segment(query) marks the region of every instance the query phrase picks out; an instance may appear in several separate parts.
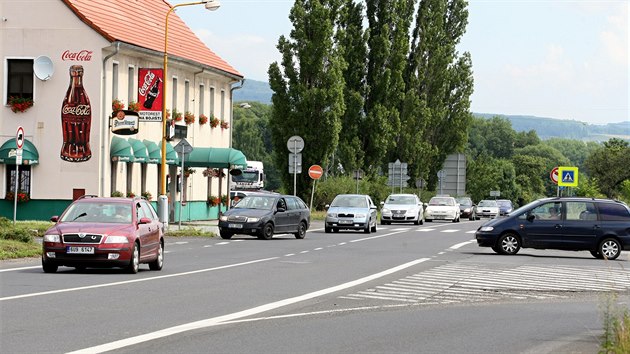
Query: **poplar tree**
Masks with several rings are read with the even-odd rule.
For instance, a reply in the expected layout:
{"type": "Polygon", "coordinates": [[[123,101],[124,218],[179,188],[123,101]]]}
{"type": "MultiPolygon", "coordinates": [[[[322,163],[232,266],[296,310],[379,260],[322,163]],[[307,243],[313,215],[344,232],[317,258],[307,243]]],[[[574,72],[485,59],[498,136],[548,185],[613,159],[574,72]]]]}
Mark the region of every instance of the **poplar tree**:
{"type": "Polygon", "coordinates": [[[342,165],[346,172],[351,172],[363,166],[365,155],[361,139],[365,114],[364,107],[366,90],[367,56],[366,33],[363,27],[364,7],[361,2],[356,3],[352,0],[346,0],[341,10],[336,38],[337,43],[345,64],[343,72],[343,77],[345,82],[344,97],[346,108],[345,112],[341,119],[342,132],[339,137],[339,146],[334,160],[342,165]]]}
{"type": "Polygon", "coordinates": [[[406,73],[409,85],[402,115],[405,129],[410,129],[401,135],[403,149],[409,159],[414,159],[415,171],[421,177],[428,179],[430,190],[435,187],[437,180],[437,171],[441,169],[447,155],[463,150],[467,139],[467,132],[472,116],[469,111],[471,95],[473,91],[472,66],[470,55],[466,52],[460,55],[456,47],[465,32],[468,15],[466,0],[420,0],[411,43],[411,48],[406,73]]]}
{"type": "MultiPolygon", "coordinates": [[[[298,175],[298,195],[305,195],[311,181],[306,172],[309,166],[313,164],[326,165],[329,157],[337,147],[341,125],[340,119],[345,109],[343,97],[344,89],[344,82],[342,74],[343,62],[333,40],[335,22],[338,16],[339,0],[296,0],[290,12],[289,18],[294,25],[289,38],[280,36],[277,47],[282,55],[281,63],[273,62],[268,69],[270,86],[273,92],[272,97],[273,107],[269,122],[272,132],[272,142],[276,166],[282,171],[288,171],[288,153],[286,143],[291,136],[298,135],[304,139],[305,145],[302,155],[302,173],[298,175]]],[[[293,176],[282,172],[283,184],[288,191],[292,190],[293,176]]]]}
{"type": "Polygon", "coordinates": [[[364,170],[373,172],[384,163],[388,152],[395,148],[400,129],[400,108],[404,100],[405,84],[403,78],[409,39],[408,34],[413,14],[413,0],[366,0],[369,38],[368,43],[368,59],[367,80],[368,90],[365,100],[365,119],[361,132],[362,145],[365,155],[364,170]]]}

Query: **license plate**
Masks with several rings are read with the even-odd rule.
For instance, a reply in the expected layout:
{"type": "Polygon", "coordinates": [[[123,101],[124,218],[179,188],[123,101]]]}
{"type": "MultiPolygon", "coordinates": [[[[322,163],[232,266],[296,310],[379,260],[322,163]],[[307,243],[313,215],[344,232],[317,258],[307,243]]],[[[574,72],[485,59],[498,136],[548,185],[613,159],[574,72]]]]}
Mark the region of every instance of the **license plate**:
{"type": "Polygon", "coordinates": [[[339,224],[351,224],[354,222],[351,220],[339,220],[339,224]]]}
{"type": "Polygon", "coordinates": [[[89,247],[71,246],[67,246],[66,251],[69,254],[94,254],[94,247],[89,247]]]}
{"type": "Polygon", "coordinates": [[[228,227],[231,228],[236,228],[240,229],[244,227],[243,226],[242,224],[228,224],[228,227]]]}

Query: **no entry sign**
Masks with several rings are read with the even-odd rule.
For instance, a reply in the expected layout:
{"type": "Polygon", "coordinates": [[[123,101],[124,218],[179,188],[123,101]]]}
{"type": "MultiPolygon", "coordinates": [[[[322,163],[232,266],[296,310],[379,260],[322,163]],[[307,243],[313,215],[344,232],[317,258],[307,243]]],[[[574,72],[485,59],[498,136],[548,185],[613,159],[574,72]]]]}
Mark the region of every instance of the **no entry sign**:
{"type": "Polygon", "coordinates": [[[320,178],[323,174],[323,170],[321,166],[317,165],[313,165],[309,168],[308,172],[309,176],[313,179],[316,180],[320,178]]]}

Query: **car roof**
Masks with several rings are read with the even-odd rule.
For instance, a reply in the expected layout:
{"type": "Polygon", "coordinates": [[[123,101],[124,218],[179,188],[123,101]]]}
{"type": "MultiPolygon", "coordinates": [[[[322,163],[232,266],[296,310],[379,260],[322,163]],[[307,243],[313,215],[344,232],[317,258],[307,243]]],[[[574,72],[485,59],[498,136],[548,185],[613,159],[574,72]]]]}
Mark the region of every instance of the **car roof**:
{"type": "Polygon", "coordinates": [[[76,200],[73,202],[82,202],[80,203],[87,202],[106,202],[110,203],[112,202],[123,203],[127,203],[134,202],[135,200],[139,200],[142,198],[135,197],[131,198],[119,197],[101,197],[93,195],[85,195],[80,197],[76,200]]]}
{"type": "Polygon", "coordinates": [[[542,201],[546,202],[551,201],[585,201],[583,202],[590,201],[594,202],[613,203],[627,205],[625,202],[618,200],[601,198],[587,197],[549,197],[547,198],[543,198],[536,200],[538,201],[542,201]]]}

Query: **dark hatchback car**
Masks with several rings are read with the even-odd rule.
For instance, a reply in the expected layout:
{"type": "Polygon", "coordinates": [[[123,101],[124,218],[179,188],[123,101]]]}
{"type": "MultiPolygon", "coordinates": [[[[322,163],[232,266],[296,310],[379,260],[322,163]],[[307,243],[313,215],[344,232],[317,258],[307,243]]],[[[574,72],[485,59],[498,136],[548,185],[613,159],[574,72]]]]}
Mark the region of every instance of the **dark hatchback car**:
{"type": "Polygon", "coordinates": [[[460,210],[460,218],[467,218],[472,221],[473,220],[477,220],[479,219],[476,214],[476,206],[470,197],[460,197],[455,199],[458,202],[460,210]]]}
{"type": "Polygon", "coordinates": [[[132,273],[137,273],[140,263],[148,263],[151,270],[162,270],[164,255],[164,234],[163,225],[158,219],[157,214],[149,202],[140,198],[104,198],[92,196],[83,196],[68,206],[61,216],[50,218],[56,224],[48,229],[43,238],[42,266],[45,273],[55,273],[60,265],[82,269],[89,267],[121,267],[132,273]]]}
{"type": "Polygon", "coordinates": [[[511,201],[506,199],[500,199],[496,201],[499,207],[499,215],[503,216],[504,215],[511,213],[513,210],[513,205],[511,201]]]}
{"type": "Polygon", "coordinates": [[[490,220],[479,228],[476,233],[476,239],[479,246],[484,247],[491,247],[496,253],[512,255],[517,253],[522,248],[551,249],[582,251],[588,251],[596,258],[616,259],[620,254],[622,250],[630,250],[630,210],[626,204],[618,201],[589,198],[572,198],[547,198],[534,201],[514,211],[507,216],[490,220]]]}
{"type": "Polygon", "coordinates": [[[256,236],[260,239],[270,239],[276,234],[292,233],[298,239],[303,239],[310,224],[310,209],[299,197],[272,193],[248,193],[246,198],[241,199],[232,209],[225,212],[219,219],[219,234],[224,239],[230,239],[235,234],[244,234],[256,236]]]}

